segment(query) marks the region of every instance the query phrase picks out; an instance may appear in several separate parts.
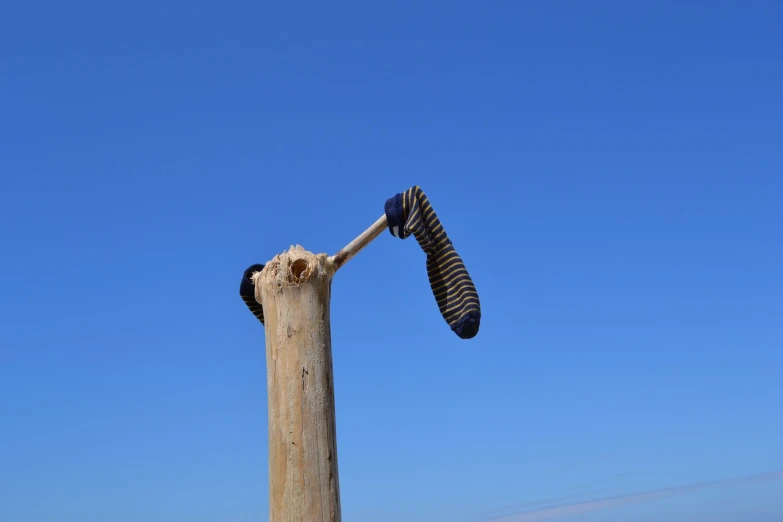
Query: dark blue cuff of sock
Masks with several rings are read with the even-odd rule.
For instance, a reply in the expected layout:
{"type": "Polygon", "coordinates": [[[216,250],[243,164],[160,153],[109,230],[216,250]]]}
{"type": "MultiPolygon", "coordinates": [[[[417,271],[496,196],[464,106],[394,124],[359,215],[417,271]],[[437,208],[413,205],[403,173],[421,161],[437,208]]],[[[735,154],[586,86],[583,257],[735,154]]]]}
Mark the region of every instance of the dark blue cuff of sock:
{"type": "Polygon", "coordinates": [[[386,201],[384,208],[390,233],[396,237],[402,238],[405,222],[405,217],[403,208],[402,193],[399,193],[386,201]]]}
{"type": "Polygon", "coordinates": [[[264,266],[263,264],[254,264],[244,271],[240,287],[240,296],[244,298],[250,298],[255,299],[255,289],[254,284],[251,278],[252,278],[253,273],[263,270],[264,266]]]}
{"type": "Polygon", "coordinates": [[[480,313],[473,311],[467,314],[453,327],[453,331],[462,339],[469,339],[475,337],[479,331],[480,321],[480,313]]]}

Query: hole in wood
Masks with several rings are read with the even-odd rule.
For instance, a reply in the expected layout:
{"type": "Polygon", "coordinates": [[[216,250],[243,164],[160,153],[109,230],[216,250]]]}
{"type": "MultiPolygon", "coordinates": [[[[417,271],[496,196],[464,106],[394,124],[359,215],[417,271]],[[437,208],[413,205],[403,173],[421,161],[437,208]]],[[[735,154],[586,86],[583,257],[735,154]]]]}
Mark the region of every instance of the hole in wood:
{"type": "Polygon", "coordinates": [[[298,282],[302,279],[307,276],[309,269],[309,264],[307,260],[301,259],[296,259],[291,265],[290,269],[291,277],[294,282],[298,282]]]}

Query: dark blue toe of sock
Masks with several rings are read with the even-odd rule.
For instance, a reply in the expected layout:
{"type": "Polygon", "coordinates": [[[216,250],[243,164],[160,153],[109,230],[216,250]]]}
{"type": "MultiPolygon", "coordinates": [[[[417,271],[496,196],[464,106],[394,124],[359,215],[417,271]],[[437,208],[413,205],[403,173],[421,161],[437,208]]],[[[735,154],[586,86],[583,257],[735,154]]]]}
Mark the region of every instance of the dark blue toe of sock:
{"type": "Polygon", "coordinates": [[[453,327],[453,331],[462,339],[469,339],[475,337],[479,331],[480,321],[480,313],[471,311],[461,318],[457,325],[453,327]]]}

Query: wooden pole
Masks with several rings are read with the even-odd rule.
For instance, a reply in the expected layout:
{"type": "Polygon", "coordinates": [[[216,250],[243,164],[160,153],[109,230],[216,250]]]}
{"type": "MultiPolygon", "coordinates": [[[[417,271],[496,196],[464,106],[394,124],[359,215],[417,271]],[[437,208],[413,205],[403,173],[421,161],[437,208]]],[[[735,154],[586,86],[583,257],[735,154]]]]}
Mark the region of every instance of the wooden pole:
{"type": "Polygon", "coordinates": [[[330,321],[331,282],[336,271],[380,234],[388,226],[385,214],[359,236],[334,255],[314,254],[297,245],[268,262],[262,271],[253,274],[256,299],[263,307],[265,329],[268,397],[269,471],[269,522],[341,522],[330,321]]]}
{"type": "Polygon", "coordinates": [[[314,254],[296,246],[276,257],[254,276],[256,300],[264,306],[269,422],[269,522],[341,522],[341,515],[336,439],[334,388],[332,366],[330,319],[330,301],[331,283],[335,270],[333,264],[325,254],[314,254]]]}

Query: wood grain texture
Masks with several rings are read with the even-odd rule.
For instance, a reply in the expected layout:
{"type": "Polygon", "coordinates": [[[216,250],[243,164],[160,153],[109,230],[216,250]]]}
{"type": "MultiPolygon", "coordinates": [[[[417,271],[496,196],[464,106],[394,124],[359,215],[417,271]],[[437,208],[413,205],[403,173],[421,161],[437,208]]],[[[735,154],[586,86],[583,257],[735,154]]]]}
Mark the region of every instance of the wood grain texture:
{"type": "Polygon", "coordinates": [[[270,522],[341,522],[337,455],[330,322],[330,296],[334,267],[325,254],[314,254],[297,245],[274,258],[255,277],[256,298],[264,307],[269,417],[269,490],[270,522]]]}

